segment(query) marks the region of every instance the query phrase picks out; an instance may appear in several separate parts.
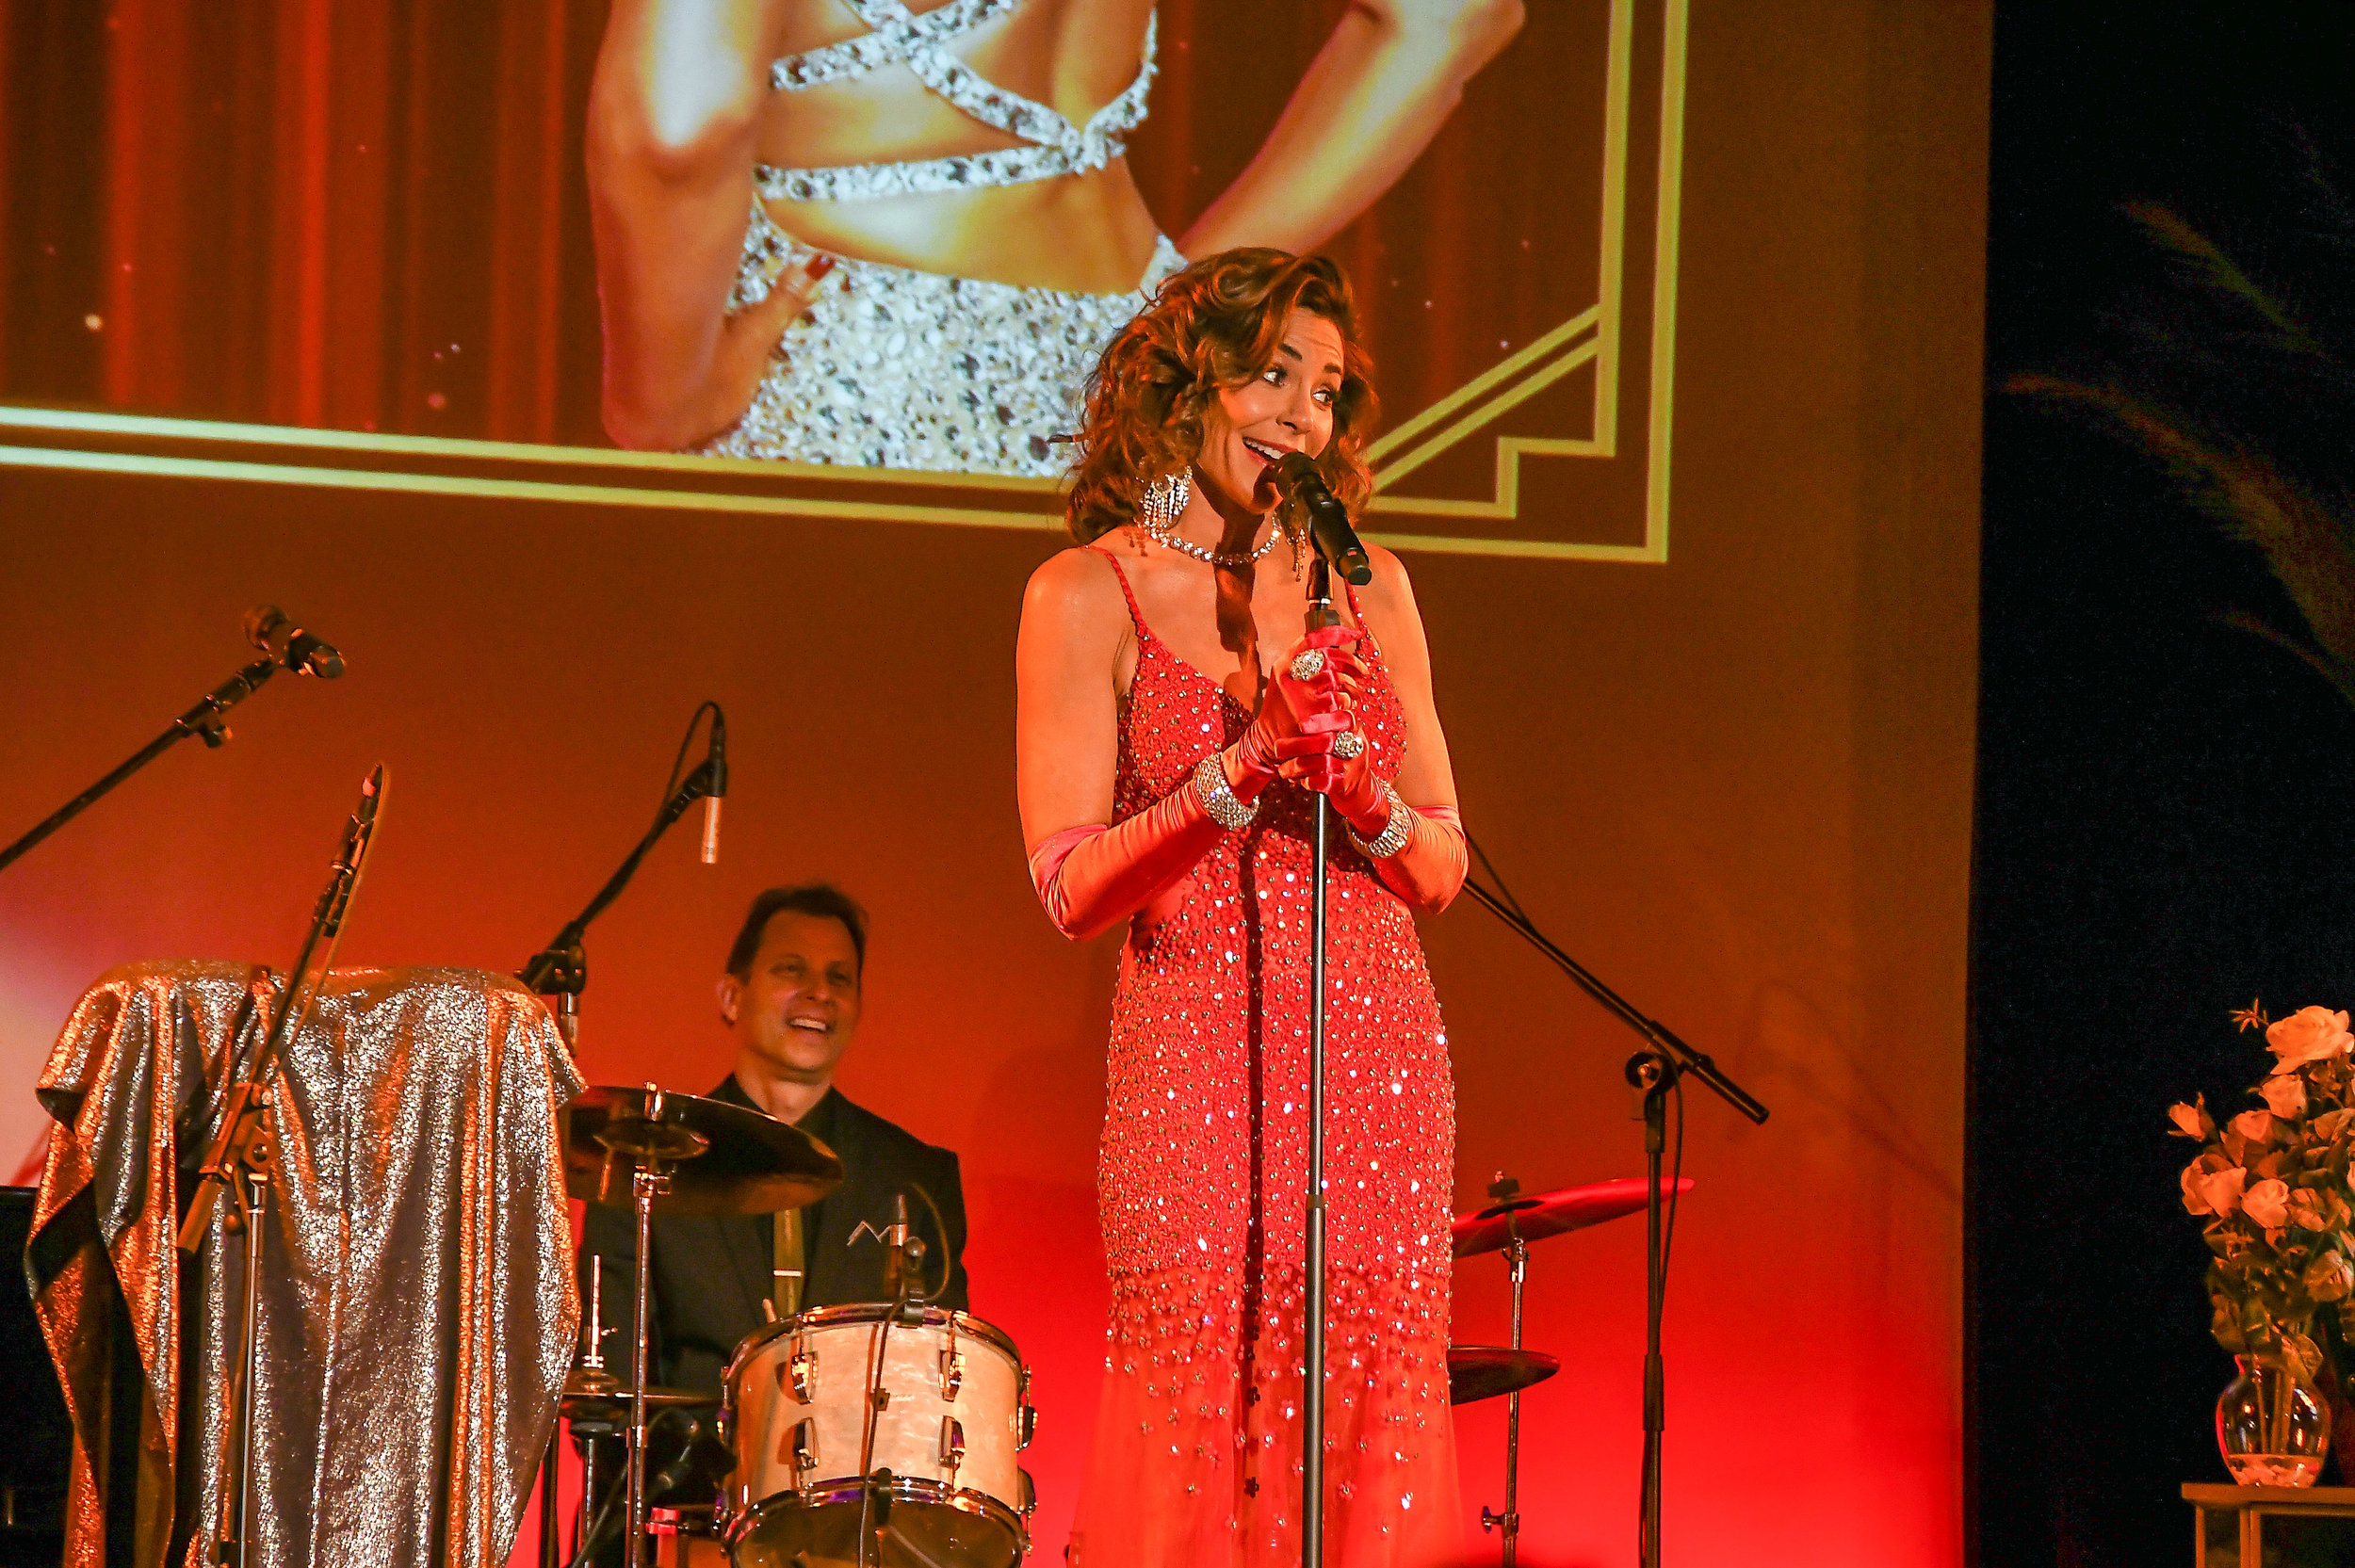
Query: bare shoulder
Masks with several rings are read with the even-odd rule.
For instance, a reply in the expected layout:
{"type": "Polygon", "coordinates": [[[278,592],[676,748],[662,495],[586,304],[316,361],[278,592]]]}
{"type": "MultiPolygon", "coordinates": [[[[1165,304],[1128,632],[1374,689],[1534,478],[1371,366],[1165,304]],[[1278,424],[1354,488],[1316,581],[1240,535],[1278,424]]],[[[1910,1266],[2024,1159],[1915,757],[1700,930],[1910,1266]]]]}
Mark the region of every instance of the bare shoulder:
{"type": "Polygon", "coordinates": [[[1377,635],[1400,625],[1402,621],[1419,618],[1412,584],[1405,566],[1393,551],[1371,542],[1365,545],[1372,573],[1371,581],[1357,592],[1377,635]]]}
{"type": "Polygon", "coordinates": [[[1024,597],[1024,618],[1047,617],[1076,629],[1098,622],[1126,622],[1126,611],[1116,576],[1096,551],[1080,545],[1060,551],[1041,564],[1030,578],[1024,597]]]}

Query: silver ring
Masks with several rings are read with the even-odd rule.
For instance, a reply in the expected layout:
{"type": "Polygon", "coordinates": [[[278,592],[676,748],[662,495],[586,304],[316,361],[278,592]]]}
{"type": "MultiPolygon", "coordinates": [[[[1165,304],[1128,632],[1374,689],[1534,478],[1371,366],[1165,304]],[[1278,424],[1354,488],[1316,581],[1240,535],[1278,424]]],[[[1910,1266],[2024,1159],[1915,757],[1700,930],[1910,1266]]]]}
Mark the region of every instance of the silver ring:
{"type": "Polygon", "coordinates": [[[1324,670],[1326,663],[1325,652],[1322,649],[1309,649],[1296,655],[1289,666],[1291,678],[1300,681],[1307,681],[1313,679],[1324,670]]]}
{"type": "Polygon", "coordinates": [[[1333,754],[1344,761],[1353,760],[1365,750],[1366,742],[1364,736],[1355,729],[1340,733],[1333,746],[1333,754]]]}

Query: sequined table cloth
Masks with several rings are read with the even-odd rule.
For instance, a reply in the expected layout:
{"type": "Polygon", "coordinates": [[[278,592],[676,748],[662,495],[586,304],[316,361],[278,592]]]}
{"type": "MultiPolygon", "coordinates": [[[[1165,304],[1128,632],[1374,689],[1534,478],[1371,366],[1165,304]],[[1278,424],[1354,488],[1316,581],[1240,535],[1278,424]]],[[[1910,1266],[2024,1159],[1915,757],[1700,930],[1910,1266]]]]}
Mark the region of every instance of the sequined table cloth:
{"type": "MultiPolygon", "coordinates": [[[[550,1433],[578,1321],[556,1113],[583,1086],[543,1005],[510,979],[478,971],[419,969],[336,971],[284,1059],[267,1121],[277,1150],[261,1280],[252,1567],[503,1563],[550,1433]]],[[[77,1003],[37,1085],[53,1123],[25,1269],[76,1427],[65,1560],[70,1566],[122,1560],[125,1542],[106,1542],[107,1519],[108,1433],[133,1430],[121,1400],[138,1399],[137,1507],[127,1557],[138,1568],[203,1563],[228,1467],[222,1396],[243,1262],[223,1201],[198,1259],[175,1266],[177,1205],[241,1061],[228,1061],[238,1007],[259,973],[236,962],[189,961],[129,965],[108,972],[77,1003]],[[116,1335],[127,1333],[137,1350],[138,1387],[108,1387],[116,1335]]]]}

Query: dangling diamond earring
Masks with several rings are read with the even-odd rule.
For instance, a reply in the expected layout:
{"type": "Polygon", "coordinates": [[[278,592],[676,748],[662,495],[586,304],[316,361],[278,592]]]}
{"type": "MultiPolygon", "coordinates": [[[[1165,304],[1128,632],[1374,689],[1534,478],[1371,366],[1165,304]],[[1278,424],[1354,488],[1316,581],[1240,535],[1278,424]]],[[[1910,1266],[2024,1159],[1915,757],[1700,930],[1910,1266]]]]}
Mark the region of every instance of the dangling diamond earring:
{"type": "Polygon", "coordinates": [[[1138,503],[1138,520],[1148,532],[1160,537],[1171,531],[1190,498],[1191,481],[1188,472],[1182,469],[1155,479],[1146,487],[1138,503]]]}

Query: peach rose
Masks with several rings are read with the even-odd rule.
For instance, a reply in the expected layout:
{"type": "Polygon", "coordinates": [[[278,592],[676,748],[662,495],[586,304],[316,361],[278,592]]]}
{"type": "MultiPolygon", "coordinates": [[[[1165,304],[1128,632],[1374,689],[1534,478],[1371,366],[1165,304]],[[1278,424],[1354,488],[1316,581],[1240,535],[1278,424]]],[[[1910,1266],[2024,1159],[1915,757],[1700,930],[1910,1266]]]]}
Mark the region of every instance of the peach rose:
{"type": "Polygon", "coordinates": [[[2285,1183],[2278,1179],[2266,1179],[2248,1188],[2242,1197],[2242,1206],[2249,1219],[2268,1230],[2282,1229],[2287,1224],[2289,1190],[2285,1183]]]}
{"type": "Polygon", "coordinates": [[[2302,1115],[2306,1106],[2306,1093],[2302,1078],[2293,1072],[2271,1077],[2259,1087],[2259,1091],[2273,1115],[2280,1118],[2290,1119],[2302,1115]]]}
{"type": "Polygon", "coordinates": [[[2184,1204],[2190,1214],[2228,1217],[2240,1207],[2247,1172],[2243,1168],[2228,1166],[2218,1170],[2214,1163],[2217,1156],[2205,1156],[2184,1168],[2181,1177],[2184,1204]]]}
{"type": "Polygon", "coordinates": [[[2168,1115],[2177,1135],[2204,1141],[2215,1134],[2214,1123],[2206,1111],[2203,1101],[2199,1105],[2178,1103],[2168,1107],[2168,1115]]]}
{"type": "Polygon", "coordinates": [[[2349,1033],[2349,1019],[2347,1011],[2331,1011],[2317,1006],[2309,1006],[2270,1025],[2266,1031],[2267,1047],[2277,1056],[2277,1072],[2355,1051],[2355,1034],[2349,1033]]]}
{"type": "Polygon", "coordinates": [[[2273,1116],[2269,1109],[2250,1109],[2234,1117],[2231,1124],[2232,1129],[2239,1138],[2253,1145],[2262,1145],[2269,1141],[2273,1135],[2273,1116]]]}

